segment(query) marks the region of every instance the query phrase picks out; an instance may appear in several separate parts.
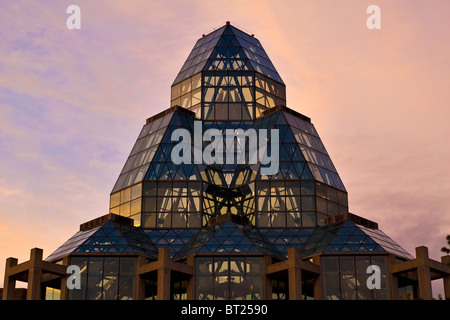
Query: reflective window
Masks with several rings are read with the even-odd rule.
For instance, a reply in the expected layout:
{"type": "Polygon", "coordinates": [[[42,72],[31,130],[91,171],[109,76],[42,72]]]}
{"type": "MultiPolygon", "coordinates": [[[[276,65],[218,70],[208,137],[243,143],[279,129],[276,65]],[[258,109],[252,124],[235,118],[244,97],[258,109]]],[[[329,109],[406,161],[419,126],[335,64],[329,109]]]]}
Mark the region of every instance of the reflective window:
{"type": "Polygon", "coordinates": [[[196,295],[198,300],[258,300],[262,299],[262,257],[197,257],[196,262],[196,295]]]}
{"type": "Polygon", "coordinates": [[[373,256],[367,256],[363,255],[359,256],[350,255],[348,256],[322,256],[322,264],[323,286],[324,298],[330,300],[385,300],[390,298],[390,291],[388,278],[388,265],[387,256],[381,255],[373,256]],[[381,277],[381,289],[369,289],[367,286],[367,279],[371,274],[366,272],[369,265],[375,265],[380,267],[381,277]]]}
{"type": "Polygon", "coordinates": [[[79,266],[81,271],[81,289],[73,289],[69,290],[68,299],[71,300],[131,300],[135,298],[136,266],[136,257],[71,257],[71,264],[79,266]]]}

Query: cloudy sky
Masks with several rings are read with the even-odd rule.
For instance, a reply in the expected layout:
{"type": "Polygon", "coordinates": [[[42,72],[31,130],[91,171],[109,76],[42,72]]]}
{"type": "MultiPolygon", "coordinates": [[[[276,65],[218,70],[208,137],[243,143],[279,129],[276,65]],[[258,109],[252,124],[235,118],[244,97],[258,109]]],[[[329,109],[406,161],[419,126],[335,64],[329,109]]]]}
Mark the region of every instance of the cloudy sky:
{"type": "MultiPolygon", "coordinates": [[[[289,107],[311,117],[348,191],[351,212],[379,223],[379,227],[412,254],[418,245],[428,246],[431,258],[441,260],[440,248],[446,244],[445,236],[450,233],[450,110],[449,106],[450,38],[449,1],[437,0],[432,2],[405,0],[375,2],[381,9],[381,30],[368,30],[366,8],[374,1],[329,0],[313,1],[86,1],[32,1],[16,0],[0,2],[0,288],[3,284],[4,260],[12,255],[21,261],[28,260],[30,248],[41,247],[46,257],[79,229],[79,224],[108,213],[109,194],[146,118],[169,107],[170,86],[197,39],[228,21],[259,39],[287,86],[287,103],[289,107]],[[81,9],[81,30],[68,30],[66,8],[75,2],[81,9]]],[[[434,296],[443,291],[440,280],[434,287],[434,296]]]]}

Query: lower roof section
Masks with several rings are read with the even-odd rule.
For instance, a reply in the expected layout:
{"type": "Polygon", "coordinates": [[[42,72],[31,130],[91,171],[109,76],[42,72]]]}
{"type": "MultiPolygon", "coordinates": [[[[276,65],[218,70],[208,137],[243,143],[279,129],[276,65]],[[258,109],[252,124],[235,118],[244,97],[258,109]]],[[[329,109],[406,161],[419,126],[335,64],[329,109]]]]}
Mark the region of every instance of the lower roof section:
{"type": "Polygon", "coordinates": [[[173,229],[169,230],[147,229],[132,226],[132,219],[122,217],[111,213],[80,225],[80,230],[48,257],[46,261],[56,261],[70,255],[89,254],[134,254],[156,259],[158,248],[170,248],[175,259],[181,259],[193,254],[233,254],[246,255],[263,254],[272,256],[277,259],[285,259],[289,248],[296,247],[301,250],[301,256],[305,259],[316,255],[329,254],[349,254],[388,253],[407,260],[414,259],[411,255],[382,231],[377,228],[377,224],[371,221],[352,214],[345,214],[329,220],[330,224],[322,227],[314,228],[292,228],[266,229],[254,227],[243,217],[230,214],[219,216],[211,220],[208,226],[201,229],[173,229]]]}
{"type": "Polygon", "coordinates": [[[156,258],[158,254],[158,249],[150,240],[142,229],[133,226],[133,220],[128,218],[113,214],[109,214],[80,225],[80,231],[76,233],[46,259],[46,261],[56,261],[66,256],[76,253],[83,253],[134,254],[144,255],[150,258],[156,258]]]}

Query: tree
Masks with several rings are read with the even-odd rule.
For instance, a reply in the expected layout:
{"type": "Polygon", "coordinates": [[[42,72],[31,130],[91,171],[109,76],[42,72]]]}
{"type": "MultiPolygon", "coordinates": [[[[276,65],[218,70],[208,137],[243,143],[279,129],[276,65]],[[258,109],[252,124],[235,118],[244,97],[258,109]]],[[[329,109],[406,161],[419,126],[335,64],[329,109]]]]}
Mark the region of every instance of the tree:
{"type": "MultiPolygon", "coordinates": [[[[447,248],[446,247],[442,247],[441,251],[447,254],[450,254],[450,248],[447,248]]],[[[446,238],[449,245],[449,247],[450,247],[450,235],[446,235],[448,236],[446,238]]]]}

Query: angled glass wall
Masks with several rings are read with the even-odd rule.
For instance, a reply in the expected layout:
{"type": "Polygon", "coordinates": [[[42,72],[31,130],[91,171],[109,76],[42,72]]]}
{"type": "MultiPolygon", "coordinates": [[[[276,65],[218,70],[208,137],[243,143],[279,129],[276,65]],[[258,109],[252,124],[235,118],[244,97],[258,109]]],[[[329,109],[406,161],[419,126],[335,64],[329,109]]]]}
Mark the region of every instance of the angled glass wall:
{"type": "Polygon", "coordinates": [[[384,255],[347,255],[343,256],[323,256],[321,265],[323,277],[323,294],[325,300],[386,300],[390,299],[390,290],[388,264],[388,258],[384,255]],[[366,282],[371,274],[366,272],[369,265],[375,265],[380,268],[381,278],[380,289],[374,290],[369,290],[366,282]]]}
{"type": "Polygon", "coordinates": [[[171,106],[178,105],[191,110],[195,113],[197,118],[210,121],[215,120],[245,121],[252,120],[260,116],[264,110],[279,105],[286,105],[285,85],[260,43],[257,39],[227,24],[223,27],[200,39],[195,46],[174,82],[171,92],[171,106]]]}
{"type": "MultiPolygon", "coordinates": [[[[207,226],[212,217],[229,213],[247,217],[252,225],[261,229],[264,234],[285,253],[289,246],[302,245],[311,232],[299,234],[295,229],[305,229],[323,226],[327,217],[348,212],[347,192],[321,140],[309,118],[285,107],[286,102],[285,85],[260,43],[257,39],[228,24],[199,39],[173,83],[171,93],[171,109],[149,119],[143,128],[111,194],[110,212],[133,218],[136,226],[142,226],[147,234],[158,247],[168,247],[175,251],[180,249],[201,229],[207,226]],[[248,130],[275,129],[279,131],[279,171],[269,176],[262,173],[262,158],[255,164],[237,164],[239,152],[244,152],[247,160],[251,151],[247,138],[244,146],[236,138],[231,146],[224,140],[224,151],[233,154],[233,163],[195,164],[174,164],[170,154],[178,141],[171,141],[171,134],[178,128],[187,129],[193,138],[194,121],[201,121],[202,135],[209,129],[216,129],[224,136],[228,130],[248,130]]],[[[202,144],[203,152],[211,141],[203,140],[202,144]]],[[[191,145],[193,155],[196,147],[192,138],[191,145]]],[[[269,143],[268,154],[272,151],[269,143]]],[[[268,142],[272,139],[269,133],[268,142]]]]}
{"type": "Polygon", "coordinates": [[[131,300],[135,299],[136,274],[137,261],[137,257],[87,256],[71,257],[70,265],[77,265],[81,271],[81,289],[75,289],[69,290],[68,300],[131,300]]]}
{"type": "Polygon", "coordinates": [[[263,270],[262,257],[229,257],[211,256],[209,257],[198,257],[196,260],[196,299],[201,300],[258,300],[262,299],[263,293],[263,287],[262,278],[263,270]]]}

